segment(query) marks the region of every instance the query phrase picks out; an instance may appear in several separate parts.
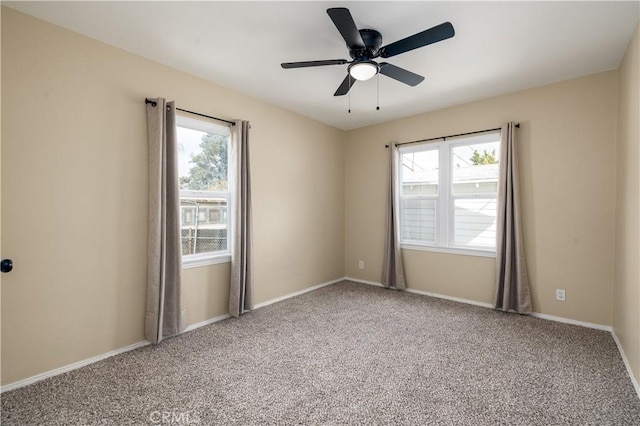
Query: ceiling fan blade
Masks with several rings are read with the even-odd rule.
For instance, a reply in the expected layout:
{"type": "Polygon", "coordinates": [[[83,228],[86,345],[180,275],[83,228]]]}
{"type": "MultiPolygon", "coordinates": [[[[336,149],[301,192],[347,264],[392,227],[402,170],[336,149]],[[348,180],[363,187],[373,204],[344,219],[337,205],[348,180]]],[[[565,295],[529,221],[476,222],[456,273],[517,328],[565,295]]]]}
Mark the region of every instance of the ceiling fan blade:
{"type": "Polygon", "coordinates": [[[348,61],[343,59],[335,59],[333,60],[324,60],[310,61],[296,62],[282,63],[281,66],[282,68],[287,69],[299,68],[320,66],[333,65],[340,65],[348,63],[348,61]]]}
{"type": "Polygon", "coordinates": [[[334,94],[334,96],[342,96],[347,94],[355,82],[356,80],[348,74],[347,75],[339,87],[334,94]]]}
{"type": "Polygon", "coordinates": [[[380,49],[379,57],[387,58],[438,42],[453,37],[455,34],[454,28],[450,22],[446,22],[444,23],[385,46],[380,49]]]}
{"type": "Polygon", "coordinates": [[[393,65],[385,62],[383,62],[379,64],[380,66],[380,73],[394,79],[411,86],[416,86],[424,80],[423,76],[413,73],[407,70],[393,65]]]}
{"type": "Polygon", "coordinates": [[[331,8],[326,10],[336,27],[346,42],[349,49],[361,49],[365,48],[364,42],[348,8],[331,8]]]}

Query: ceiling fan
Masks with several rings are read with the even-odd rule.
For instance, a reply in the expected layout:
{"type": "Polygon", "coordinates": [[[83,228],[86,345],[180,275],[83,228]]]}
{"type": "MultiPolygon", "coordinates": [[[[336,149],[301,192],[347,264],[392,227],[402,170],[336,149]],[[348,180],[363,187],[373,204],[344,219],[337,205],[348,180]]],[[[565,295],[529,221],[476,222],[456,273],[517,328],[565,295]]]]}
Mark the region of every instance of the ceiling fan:
{"type": "Polygon", "coordinates": [[[347,8],[330,8],[326,11],[346,42],[352,61],[340,59],[282,63],[281,67],[285,69],[348,64],[348,74],[333,95],[340,96],[347,94],[356,80],[366,81],[379,73],[411,86],[415,86],[423,81],[424,77],[386,62],[374,62],[375,57],[388,58],[453,37],[455,33],[451,22],[446,22],[431,28],[382,47],[382,35],[378,31],[371,29],[364,29],[358,30],[350,12],[347,8]]]}

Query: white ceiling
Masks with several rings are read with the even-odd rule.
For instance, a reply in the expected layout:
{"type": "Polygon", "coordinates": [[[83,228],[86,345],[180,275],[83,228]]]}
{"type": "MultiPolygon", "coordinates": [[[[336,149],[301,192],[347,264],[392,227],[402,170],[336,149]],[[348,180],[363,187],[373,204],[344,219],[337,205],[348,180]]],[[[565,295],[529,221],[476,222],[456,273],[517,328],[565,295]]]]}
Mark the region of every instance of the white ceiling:
{"type": "Polygon", "coordinates": [[[302,1],[276,2],[30,2],[2,2],[7,6],[281,107],[346,130],[589,74],[617,68],[639,18],[639,2],[393,2],[389,1],[313,2],[302,1]],[[351,114],[347,113],[349,98],[332,96],[346,74],[347,65],[287,70],[280,68],[280,62],[350,58],[344,42],[325,11],[331,7],[349,7],[358,28],[374,28],[382,33],[384,45],[447,21],[453,24],[456,34],[453,38],[391,58],[388,62],[425,76],[425,81],[416,87],[410,87],[384,76],[379,77],[381,111],[376,111],[376,78],[366,82],[357,82],[351,93],[351,114]]]}

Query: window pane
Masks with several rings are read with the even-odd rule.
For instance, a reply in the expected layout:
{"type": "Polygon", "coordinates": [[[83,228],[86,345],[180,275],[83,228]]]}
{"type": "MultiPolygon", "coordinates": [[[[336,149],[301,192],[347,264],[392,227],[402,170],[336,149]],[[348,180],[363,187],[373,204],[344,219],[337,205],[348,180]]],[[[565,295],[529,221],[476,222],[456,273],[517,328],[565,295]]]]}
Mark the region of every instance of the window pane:
{"type": "Polygon", "coordinates": [[[499,140],[494,142],[465,145],[453,146],[451,150],[453,169],[452,168],[453,186],[453,194],[476,194],[497,193],[497,187],[499,168],[499,140]]]}
{"type": "Polygon", "coordinates": [[[223,198],[215,198],[206,200],[186,199],[181,199],[181,223],[182,255],[188,255],[221,251],[227,251],[228,247],[227,232],[228,228],[227,215],[227,200],[223,198]]]}
{"type": "Polygon", "coordinates": [[[402,153],[401,157],[402,161],[402,195],[415,195],[438,194],[438,158],[439,154],[437,149],[432,149],[427,151],[402,153]]]}
{"type": "Polygon", "coordinates": [[[454,201],[455,210],[454,227],[454,235],[455,245],[460,246],[470,246],[495,249],[496,227],[497,220],[496,217],[497,207],[495,198],[489,199],[474,198],[472,199],[458,199],[454,201]]]}
{"type": "Polygon", "coordinates": [[[178,138],[180,189],[187,190],[214,191],[227,191],[228,144],[230,136],[221,134],[212,133],[178,126],[177,131],[178,138]]]}
{"type": "Polygon", "coordinates": [[[436,235],[436,199],[417,199],[403,199],[401,209],[402,214],[401,223],[401,239],[404,241],[414,241],[431,243],[435,243],[436,235]]]}

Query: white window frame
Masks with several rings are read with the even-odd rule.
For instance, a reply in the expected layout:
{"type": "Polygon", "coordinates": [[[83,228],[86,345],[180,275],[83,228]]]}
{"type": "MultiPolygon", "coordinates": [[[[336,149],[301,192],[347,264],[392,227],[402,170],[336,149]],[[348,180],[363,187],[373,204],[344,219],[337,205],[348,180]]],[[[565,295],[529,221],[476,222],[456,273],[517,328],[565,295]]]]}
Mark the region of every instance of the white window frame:
{"type": "Polygon", "coordinates": [[[454,240],[455,236],[455,201],[461,199],[488,198],[497,200],[497,193],[490,193],[455,195],[453,191],[453,177],[452,172],[454,165],[452,151],[454,147],[484,143],[500,140],[500,132],[490,132],[477,135],[461,137],[421,144],[415,144],[399,147],[398,171],[400,210],[400,222],[404,216],[402,200],[410,198],[431,198],[436,199],[435,226],[435,243],[430,243],[403,239],[401,234],[401,248],[405,249],[487,257],[496,257],[496,249],[490,249],[465,245],[456,245],[454,240]],[[434,196],[416,196],[402,197],[402,173],[403,169],[402,158],[403,153],[422,152],[436,149],[439,154],[438,193],[434,196]]]}
{"type": "MultiPolygon", "coordinates": [[[[182,255],[182,268],[186,269],[210,265],[231,262],[231,257],[233,240],[232,211],[232,180],[229,175],[232,173],[229,162],[227,169],[227,191],[206,191],[180,190],[180,199],[192,199],[196,200],[217,199],[221,198],[227,200],[227,250],[221,251],[184,255],[182,255]]],[[[229,135],[229,145],[226,152],[230,155],[232,142],[230,129],[226,126],[211,122],[205,119],[195,118],[180,114],[176,114],[176,126],[209,133],[225,134],[229,135]]],[[[196,222],[198,218],[194,216],[196,222]]],[[[180,219],[182,222],[182,214],[180,219]]]]}

